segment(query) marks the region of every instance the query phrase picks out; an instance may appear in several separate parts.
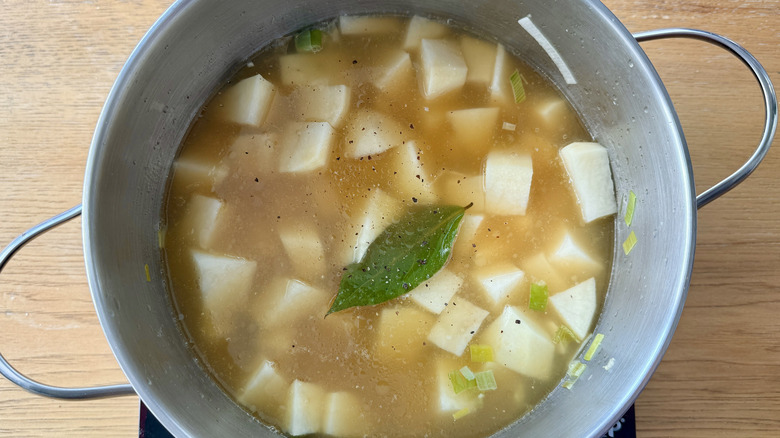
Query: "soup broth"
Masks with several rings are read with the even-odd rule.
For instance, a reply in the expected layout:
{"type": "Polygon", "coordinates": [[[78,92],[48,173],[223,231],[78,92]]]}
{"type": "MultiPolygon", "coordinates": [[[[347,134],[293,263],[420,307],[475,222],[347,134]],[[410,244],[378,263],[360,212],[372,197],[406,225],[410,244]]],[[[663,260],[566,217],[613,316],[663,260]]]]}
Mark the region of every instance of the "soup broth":
{"type": "Polygon", "coordinates": [[[235,400],[267,424],[288,435],[473,437],[490,435],[526,414],[565,378],[569,364],[590,335],[607,288],[613,242],[611,204],[598,219],[586,216],[588,180],[577,176],[581,154],[567,160],[560,150],[573,143],[606,158],[584,129],[573,109],[547,79],[496,44],[422,17],[343,17],[278,41],[261,51],[227,83],[197,117],[175,163],[165,211],[166,230],[161,236],[173,298],[185,334],[210,373],[235,400]],[[447,265],[408,293],[378,305],[355,307],[325,316],[336,294],[346,266],[360,261],[371,242],[407,211],[419,206],[468,205],[447,265]],[[549,297],[530,299],[531,289],[547,290],[549,297]]]}

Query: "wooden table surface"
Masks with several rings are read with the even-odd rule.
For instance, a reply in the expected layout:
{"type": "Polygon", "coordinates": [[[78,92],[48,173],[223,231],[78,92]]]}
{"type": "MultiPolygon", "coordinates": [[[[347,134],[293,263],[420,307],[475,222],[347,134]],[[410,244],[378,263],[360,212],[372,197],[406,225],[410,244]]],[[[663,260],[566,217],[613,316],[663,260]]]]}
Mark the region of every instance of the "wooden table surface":
{"type": "MultiPolygon", "coordinates": [[[[780,436],[780,150],[773,150],[756,172],[740,186],[699,212],[696,256],[689,295],[678,329],[661,365],[636,403],[638,435],[644,437],[780,436]]],[[[0,0],[0,245],[4,245],[28,227],[80,202],[85,163],[94,126],[112,83],[136,43],[169,4],[168,0],[89,1],[0,0]]],[[[66,386],[124,382],[124,378],[111,353],[97,321],[85,279],[79,219],[29,244],[7,267],[0,277],[0,352],[19,369],[44,382],[66,386]]],[[[752,152],[764,120],[758,86],[741,63],[715,47],[688,39],[643,43],[669,91],[682,122],[691,153],[697,189],[701,192],[738,167],[752,152]]],[[[724,34],[742,44],[762,62],[776,85],[780,85],[780,0],[609,0],[605,2],[630,31],[665,27],[696,27],[724,34]]],[[[80,402],[53,400],[31,395],[0,378],[0,436],[138,436],[138,401],[136,397],[80,402]]]]}

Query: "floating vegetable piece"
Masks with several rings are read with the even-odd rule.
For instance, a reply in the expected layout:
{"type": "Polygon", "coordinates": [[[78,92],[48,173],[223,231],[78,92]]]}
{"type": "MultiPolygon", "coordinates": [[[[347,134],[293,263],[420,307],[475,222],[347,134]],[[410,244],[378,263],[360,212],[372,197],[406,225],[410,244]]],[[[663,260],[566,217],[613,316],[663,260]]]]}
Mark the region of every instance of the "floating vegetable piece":
{"type": "Polygon", "coordinates": [[[587,361],[590,361],[595,354],[601,343],[604,337],[603,333],[599,333],[595,335],[593,340],[585,354],[583,358],[587,361]]]}
{"type": "Polygon", "coordinates": [[[470,408],[466,407],[452,414],[454,420],[458,420],[459,419],[470,413],[470,408]]]}
{"type": "Polygon", "coordinates": [[[526,99],[526,96],[523,84],[522,78],[518,70],[514,70],[509,79],[514,97],[515,103],[520,103],[526,99]]]}
{"type": "Polygon", "coordinates": [[[460,371],[456,370],[455,371],[451,371],[448,375],[450,381],[452,385],[453,390],[456,395],[468,389],[477,387],[477,383],[476,380],[470,380],[463,376],[460,371]]]}
{"type": "Polygon", "coordinates": [[[318,29],[310,29],[298,33],[295,37],[296,52],[309,52],[316,53],[322,50],[322,32],[318,29]]]}
{"type": "Polygon", "coordinates": [[[623,243],[623,247],[625,255],[627,255],[630,253],[637,243],[637,238],[634,231],[632,231],[623,243]]]}
{"type": "Polygon", "coordinates": [[[475,380],[475,375],[470,369],[468,366],[464,366],[459,370],[460,372],[466,379],[470,381],[475,380]]]}
{"type": "Polygon", "coordinates": [[[561,343],[565,345],[572,341],[580,342],[580,339],[565,325],[561,325],[557,330],[553,338],[553,343],[557,344],[561,343]]]}
{"type": "Polygon", "coordinates": [[[488,370],[476,373],[475,375],[476,383],[477,387],[480,391],[493,390],[497,389],[497,384],[492,370],[488,370]]]}
{"type": "Polygon", "coordinates": [[[636,194],[632,191],[630,191],[626,210],[624,218],[626,225],[629,226],[632,224],[636,203],[636,198],[637,200],[636,194]]]}
{"type": "Polygon", "coordinates": [[[471,362],[490,362],[494,361],[494,353],[492,347],[489,345],[484,345],[472,344],[470,347],[471,362]]]}
{"type": "Polygon", "coordinates": [[[547,285],[542,283],[532,283],[530,287],[529,307],[531,310],[542,311],[546,309],[549,293],[547,285]]]}
{"type": "Polygon", "coordinates": [[[339,291],[328,313],[332,313],[352,307],[379,304],[406,293],[431,277],[445,265],[450,257],[453,243],[457,235],[460,223],[469,204],[465,207],[451,206],[430,206],[415,208],[407,212],[399,221],[388,226],[370,245],[361,261],[347,266],[342,276],[339,291]]]}

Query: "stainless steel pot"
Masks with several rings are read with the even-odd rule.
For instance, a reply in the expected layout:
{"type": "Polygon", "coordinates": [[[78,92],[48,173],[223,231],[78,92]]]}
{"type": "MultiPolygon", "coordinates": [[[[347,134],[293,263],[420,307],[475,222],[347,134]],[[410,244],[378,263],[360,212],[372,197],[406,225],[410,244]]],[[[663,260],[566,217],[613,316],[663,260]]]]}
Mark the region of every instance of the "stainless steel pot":
{"type": "MultiPolygon", "coordinates": [[[[751,55],[727,39],[704,31],[673,29],[633,35],[598,1],[501,0],[464,2],[459,0],[205,1],[192,0],[175,3],[148,32],[125,65],[108,98],[96,130],[87,165],[83,204],[83,235],[88,278],[100,322],[119,363],[132,385],[65,389],[41,384],[26,378],[0,357],[0,373],[24,388],[43,395],[64,398],[96,398],[136,392],[169,430],[179,436],[276,436],[233,402],[210,378],[192,354],[173,316],[156,237],[169,170],[191,121],[216,88],[265,43],[311,23],[342,14],[386,13],[427,15],[449,19],[455,24],[500,42],[552,79],[580,114],[592,135],[609,150],[617,194],[621,199],[630,189],[639,195],[640,212],[629,230],[623,221],[616,221],[616,249],[633,230],[640,241],[629,257],[616,250],[606,304],[595,331],[606,334],[599,357],[589,368],[590,375],[569,390],[557,388],[538,408],[495,436],[598,436],[608,429],[636,398],[659,363],[679,319],[688,288],[694,252],[697,210],[745,179],[766,155],[777,125],[777,105],[774,91],[765,71],[751,55]],[[714,43],[737,55],[754,73],[764,94],[766,116],[763,137],[753,156],[741,169],[696,198],[688,152],[679,122],[663,84],[637,42],[666,37],[691,37],[714,43]],[[615,363],[608,372],[602,366],[612,358],[615,363]],[[152,277],[147,282],[146,264],[152,277]]],[[[24,233],[0,253],[0,270],[19,248],[40,233],[81,213],[80,205],[24,233]]]]}

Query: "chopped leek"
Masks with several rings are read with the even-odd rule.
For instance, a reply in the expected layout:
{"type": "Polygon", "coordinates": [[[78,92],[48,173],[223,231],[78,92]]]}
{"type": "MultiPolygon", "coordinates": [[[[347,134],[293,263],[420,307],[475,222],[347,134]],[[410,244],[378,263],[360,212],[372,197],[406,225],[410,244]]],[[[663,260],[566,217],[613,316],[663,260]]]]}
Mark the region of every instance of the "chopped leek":
{"type": "Polygon", "coordinates": [[[565,388],[571,390],[572,387],[575,381],[576,380],[567,380],[561,385],[565,388]]]}
{"type": "Polygon", "coordinates": [[[543,283],[531,283],[530,289],[529,308],[533,310],[539,311],[543,311],[546,309],[549,293],[547,285],[543,283]]]}
{"type": "Polygon", "coordinates": [[[146,280],[147,282],[151,282],[151,278],[150,274],[149,265],[147,264],[144,265],[146,280]]]}
{"type": "Polygon", "coordinates": [[[603,367],[604,370],[608,371],[613,367],[615,362],[615,358],[613,357],[611,357],[606,365],[604,366],[603,367]]]}
{"type": "Polygon", "coordinates": [[[636,204],[636,194],[632,191],[629,192],[629,197],[624,218],[626,225],[630,226],[632,222],[636,204]]]}
{"type": "Polygon", "coordinates": [[[511,131],[515,131],[516,129],[516,124],[509,123],[507,122],[503,122],[502,127],[503,130],[511,131]]]}
{"type": "Polygon", "coordinates": [[[493,348],[489,345],[483,345],[473,344],[469,346],[470,350],[471,360],[473,362],[492,362],[494,359],[493,348]]]}
{"type": "Polygon", "coordinates": [[[522,78],[518,70],[514,70],[514,71],[510,76],[510,82],[515,102],[520,103],[525,100],[526,96],[523,84],[522,78]]]}
{"type": "Polygon", "coordinates": [[[637,242],[637,238],[633,230],[629,235],[623,243],[623,246],[624,252],[627,256],[632,250],[637,242]]]}
{"type": "Polygon", "coordinates": [[[568,368],[567,375],[575,380],[579,378],[587,367],[587,365],[577,360],[575,360],[570,363],[568,368]]]}
{"type": "Polygon", "coordinates": [[[309,52],[316,53],[322,50],[322,32],[317,29],[310,29],[298,33],[295,37],[295,47],[298,52],[309,52]]]}
{"type": "Polygon", "coordinates": [[[481,391],[493,390],[497,389],[497,384],[492,370],[486,370],[488,371],[479,372],[475,374],[477,387],[481,391]]]}
{"type": "Polygon", "coordinates": [[[166,228],[161,227],[158,231],[158,245],[160,249],[164,249],[165,248],[165,244],[166,228]]]}
{"type": "Polygon", "coordinates": [[[475,380],[475,375],[470,369],[468,366],[465,366],[460,369],[460,373],[468,380],[471,381],[475,380]]]}
{"type": "Polygon", "coordinates": [[[561,325],[557,330],[553,338],[553,342],[556,344],[560,344],[567,345],[569,342],[574,341],[579,342],[580,340],[567,326],[561,325]]]}
{"type": "Polygon", "coordinates": [[[453,390],[456,395],[468,389],[477,387],[477,384],[475,380],[468,380],[457,370],[448,373],[449,379],[452,385],[453,390]]]}
{"type": "Polygon", "coordinates": [[[589,362],[595,354],[601,343],[605,335],[599,333],[595,335],[593,340],[585,354],[584,359],[589,362]]]}
{"type": "Polygon", "coordinates": [[[454,420],[456,421],[461,418],[470,413],[470,411],[468,407],[466,407],[452,414],[454,420]]]}

